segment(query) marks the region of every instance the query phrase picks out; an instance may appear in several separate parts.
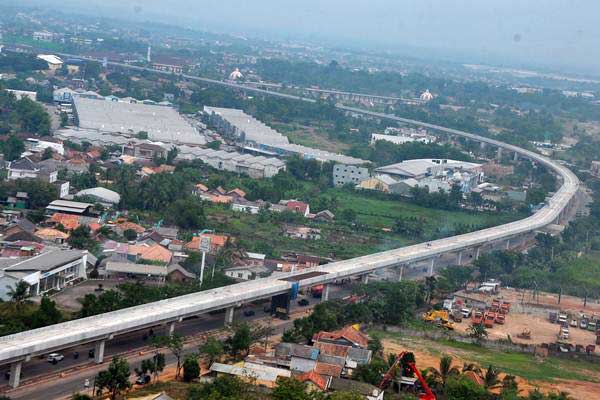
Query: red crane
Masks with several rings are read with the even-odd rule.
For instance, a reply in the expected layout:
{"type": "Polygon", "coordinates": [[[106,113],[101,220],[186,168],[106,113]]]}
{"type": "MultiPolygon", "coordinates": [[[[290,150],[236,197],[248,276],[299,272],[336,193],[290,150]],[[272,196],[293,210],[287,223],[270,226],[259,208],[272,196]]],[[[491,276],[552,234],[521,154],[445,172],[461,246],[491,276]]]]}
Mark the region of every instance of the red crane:
{"type": "MultiPolygon", "coordinates": [[[[431,390],[423,377],[416,367],[415,363],[409,362],[405,364],[413,371],[413,372],[419,381],[425,393],[421,394],[418,396],[420,400],[436,400],[436,396],[431,390]]],[[[378,385],[379,389],[384,390],[388,387],[392,380],[394,376],[394,372],[395,368],[399,366],[402,360],[405,355],[410,354],[407,352],[402,352],[396,356],[395,360],[393,364],[388,370],[378,385]]]]}

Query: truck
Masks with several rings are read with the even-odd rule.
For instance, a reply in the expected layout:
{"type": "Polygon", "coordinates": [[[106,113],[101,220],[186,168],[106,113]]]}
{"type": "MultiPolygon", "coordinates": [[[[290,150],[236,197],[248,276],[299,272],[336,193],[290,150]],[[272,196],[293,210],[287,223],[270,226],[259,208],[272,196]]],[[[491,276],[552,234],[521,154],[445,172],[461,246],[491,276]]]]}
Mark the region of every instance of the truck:
{"type": "Polygon", "coordinates": [[[484,320],[483,322],[485,327],[488,328],[492,328],[495,320],[496,314],[493,312],[487,312],[484,316],[484,320]]]}
{"type": "Polygon", "coordinates": [[[503,325],[505,322],[505,314],[501,313],[497,313],[495,317],[495,323],[503,325]]]}
{"type": "Polygon", "coordinates": [[[473,312],[472,319],[472,323],[473,325],[477,325],[483,323],[483,314],[480,310],[476,310],[473,312]]]}
{"type": "Polygon", "coordinates": [[[310,291],[313,298],[321,298],[324,289],[324,285],[320,284],[322,285],[318,285],[311,287],[310,291]]]}
{"type": "Polygon", "coordinates": [[[566,313],[560,312],[558,316],[558,322],[560,325],[564,325],[567,324],[567,319],[568,317],[566,313]]]}
{"type": "Polygon", "coordinates": [[[461,310],[461,311],[463,318],[470,318],[472,313],[472,308],[467,307],[463,307],[461,310]]]}

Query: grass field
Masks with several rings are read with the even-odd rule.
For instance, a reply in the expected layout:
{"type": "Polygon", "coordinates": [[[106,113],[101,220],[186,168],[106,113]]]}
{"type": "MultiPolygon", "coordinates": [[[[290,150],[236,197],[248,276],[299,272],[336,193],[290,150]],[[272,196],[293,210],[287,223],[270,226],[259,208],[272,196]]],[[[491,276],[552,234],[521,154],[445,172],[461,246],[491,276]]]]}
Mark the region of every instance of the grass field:
{"type": "Polygon", "coordinates": [[[263,252],[265,247],[273,249],[278,253],[296,252],[338,259],[344,259],[396,248],[428,239],[432,237],[452,235],[458,226],[467,225],[472,230],[507,222],[522,217],[518,215],[473,213],[462,211],[449,211],[426,208],[400,200],[372,198],[363,193],[331,188],[320,195],[335,198],[336,208],[338,213],[345,209],[352,209],[357,213],[358,226],[353,226],[339,217],[334,223],[314,223],[307,220],[302,220],[296,224],[310,225],[322,230],[321,240],[302,240],[283,237],[284,224],[260,220],[258,216],[234,212],[221,206],[212,206],[207,208],[211,228],[238,238],[252,251],[263,252]],[[399,218],[419,217],[425,220],[425,234],[423,238],[408,237],[389,231],[399,218]]]}
{"type": "Polygon", "coordinates": [[[422,207],[405,201],[385,200],[369,197],[360,193],[337,189],[331,189],[324,194],[336,197],[339,209],[350,208],[358,214],[359,221],[375,228],[392,228],[399,218],[415,217],[425,219],[426,234],[431,234],[437,230],[443,234],[451,234],[458,225],[468,225],[474,228],[480,228],[509,222],[524,217],[524,215],[514,214],[502,214],[459,211],[448,211],[422,207]]]}
{"type": "Polygon", "coordinates": [[[338,140],[334,141],[329,139],[324,132],[319,132],[319,128],[314,127],[316,123],[312,126],[307,126],[294,123],[289,124],[277,123],[272,123],[272,127],[289,138],[291,143],[312,147],[336,153],[343,153],[350,149],[351,145],[338,140]]]}

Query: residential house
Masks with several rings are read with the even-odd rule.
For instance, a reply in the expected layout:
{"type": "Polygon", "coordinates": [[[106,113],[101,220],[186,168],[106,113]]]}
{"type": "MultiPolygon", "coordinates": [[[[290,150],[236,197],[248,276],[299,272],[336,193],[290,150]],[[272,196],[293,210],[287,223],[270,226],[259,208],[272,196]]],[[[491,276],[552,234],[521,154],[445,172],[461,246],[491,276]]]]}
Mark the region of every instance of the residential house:
{"type": "Polygon", "coordinates": [[[330,380],[328,387],[329,391],[341,391],[354,393],[360,395],[366,400],[384,400],[384,391],[371,384],[364,382],[348,379],[337,378],[335,377],[330,380]]]}
{"type": "Polygon", "coordinates": [[[284,236],[291,238],[297,239],[310,240],[317,240],[321,239],[321,230],[316,228],[309,227],[303,226],[287,226],[284,231],[284,236]]]}
{"type": "Polygon", "coordinates": [[[43,228],[38,230],[35,234],[45,242],[56,244],[63,244],[67,241],[70,236],[69,234],[56,229],[50,228],[43,228]]]}
{"type": "Polygon", "coordinates": [[[164,282],[168,274],[167,265],[159,265],[139,263],[108,261],[103,271],[105,277],[111,279],[133,279],[154,280],[160,282],[164,282]]]}
{"type": "Polygon", "coordinates": [[[313,219],[316,221],[323,222],[333,222],[335,217],[335,214],[328,210],[322,210],[314,215],[313,219]]]}
{"type": "Polygon", "coordinates": [[[271,388],[276,386],[277,377],[291,377],[291,371],[286,369],[271,367],[266,365],[256,364],[245,362],[241,365],[231,365],[219,363],[213,363],[210,368],[210,372],[218,376],[221,375],[229,375],[236,376],[245,381],[251,382],[254,384],[271,388]]]}
{"type": "Polygon", "coordinates": [[[147,230],[142,226],[133,222],[128,221],[124,221],[126,222],[119,223],[113,226],[113,230],[120,235],[123,236],[125,231],[131,230],[133,231],[138,235],[144,234],[143,233],[147,230]]]}
{"type": "Polygon", "coordinates": [[[316,391],[325,391],[329,388],[332,378],[328,376],[324,376],[315,371],[312,370],[301,374],[294,377],[296,379],[307,384],[309,392],[316,391]]]}
{"type": "Polygon", "coordinates": [[[182,74],[184,69],[185,63],[181,60],[176,58],[168,57],[162,57],[155,59],[152,63],[152,67],[154,70],[168,72],[176,74],[182,74]]]}
{"type": "Polygon", "coordinates": [[[36,242],[41,242],[41,239],[35,235],[36,225],[24,217],[1,231],[0,236],[0,240],[7,242],[25,241],[36,242]]]}
{"type": "Polygon", "coordinates": [[[167,280],[171,282],[175,282],[182,283],[194,281],[197,277],[196,274],[190,272],[184,268],[179,264],[172,264],[167,267],[167,280]]]}
{"type": "Polygon", "coordinates": [[[43,162],[37,163],[33,161],[28,157],[23,157],[19,159],[8,163],[7,172],[7,179],[11,180],[24,179],[37,179],[57,185],[60,199],[68,196],[70,186],[68,181],[58,181],[58,170],[54,167],[43,162]]]}
{"type": "Polygon", "coordinates": [[[149,160],[158,159],[156,158],[166,159],[168,151],[167,149],[159,145],[150,143],[129,143],[122,146],[122,154],[126,156],[130,156],[144,159],[149,160]]]}
{"type": "Polygon", "coordinates": [[[258,214],[261,208],[261,204],[257,202],[253,202],[246,199],[242,197],[238,197],[233,199],[231,203],[231,207],[233,211],[249,213],[250,214],[258,214]]]}
{"type": "Polygon", "coordinates": [[[245,281],[252,280],[268,276],[273,271],[265,266],[253,265],[248,266],[240,266],[232,267],[224,269],[225,275],[234,279],[241,281],[245,281]]]}
{"type": "Polygon", "coordinates": [[[398,182],[389,176],[385,175],[375,175],[360,182],[355,188],[359,189],[375,190],[383,192],[388,193],[390,192],[390,186],[398,182]]]}
{"type": "Polygon", "coordinates": [[[204,233],[198,236],[194,236],[191,241],[186,244],[185,247],[186,250],[195,251],[200,251],[200,246],[201,238],[208,238],[210,241],[210,253],[215,254],[226,245],[230,236],[211,233],[204,233]]]}
{"type": "Polygon", "coordinates": [[[291,200],[287,200],[289,201],[285,201],[284,205],[285,205],[287,210],[296,213],[298,213],[306,217],[310,214],[310,205],[301,201],[291,200]]]}

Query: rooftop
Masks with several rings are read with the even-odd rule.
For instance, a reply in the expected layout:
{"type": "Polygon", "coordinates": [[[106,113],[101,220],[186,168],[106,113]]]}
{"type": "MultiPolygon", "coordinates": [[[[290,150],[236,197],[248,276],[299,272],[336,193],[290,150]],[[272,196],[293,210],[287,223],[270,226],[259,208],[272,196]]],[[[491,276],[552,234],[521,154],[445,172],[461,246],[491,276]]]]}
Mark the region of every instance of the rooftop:
{"type": "Polygon", "coordinates": [[[477,168],[481,166],[481,164],[447,159],[413,159],[375,169],[375,173],[394,175],[398,175],[406,177],[417,177],[431,172],[437,169],[456,169],[469,170],[477,168]]]}
{"type": "Polygon", "coordinates": [[[159,106],[136,103],[130,103],[91,99],[77,97],[73,100],[79,123],[80,128],[92,129],[103,132],[107,132],[134,135],[141,131],[148,132],[148,139],[180,144],[194,144],[198,145],[205,144],[206,140],[177,111],[170,107],[159,106]]]}
{"type": "Polygon", "coordinates": [[[8,271],[48,271],[79,259],[86,255],[88,251],[82,250],[56,250],[43,253],[15,264],[5,269],[8,271]]]}

